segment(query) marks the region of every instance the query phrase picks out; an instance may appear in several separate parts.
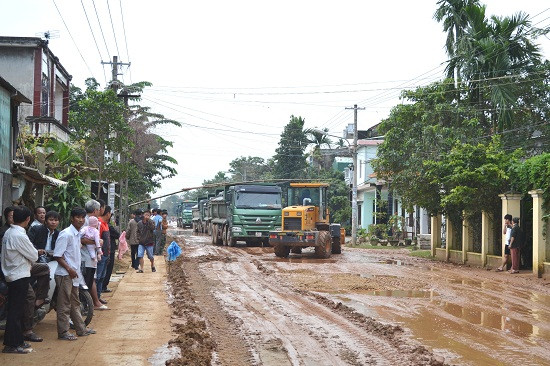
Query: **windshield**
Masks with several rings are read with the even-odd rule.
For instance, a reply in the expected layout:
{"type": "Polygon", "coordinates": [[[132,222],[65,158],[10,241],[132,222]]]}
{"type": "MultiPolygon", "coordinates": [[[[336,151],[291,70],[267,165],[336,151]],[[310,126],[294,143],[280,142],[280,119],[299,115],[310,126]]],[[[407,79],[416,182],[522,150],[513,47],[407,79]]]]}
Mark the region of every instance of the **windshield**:
{"type": "Polygon", "coordinates": [[[190,210],[193,209],[191,208],[197,204],[193,202],[191,203],[183,203],[183,210],[190,210]]]}
{"type": "Polygon", "coordinates": [[[320,188],[304,187],[306,188],[300,187],[294,187],[289,190],[289,205],[293,206],[296,205],[302,205],[305,198],[311,199],[310,205],[319,205],[320,192],[320,188]]]}
{"type": "Polygon", "coordinates": [[[237,192],[235,202],[237,208],[250,208],[273,209],[281,209],[281,196],[279,193],[255,192],[237,192]]]}

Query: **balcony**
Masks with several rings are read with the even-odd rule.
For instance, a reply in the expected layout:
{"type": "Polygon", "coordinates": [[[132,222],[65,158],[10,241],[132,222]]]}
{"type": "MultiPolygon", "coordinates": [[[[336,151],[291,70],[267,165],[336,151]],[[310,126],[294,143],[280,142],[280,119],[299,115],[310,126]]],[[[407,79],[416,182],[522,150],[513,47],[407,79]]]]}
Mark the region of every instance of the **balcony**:
{"type": "Polygon", "coordinates": [[[41,117],[33,117],[31,116],[26,118],[27,123],[29,123],[30,129],[32,133],[35,137],[47,136],[52,137],[64,142],[69,142],[70,133],[69,129],[61,124],[58,120],[52,117],[43,116],[41,117]]]}

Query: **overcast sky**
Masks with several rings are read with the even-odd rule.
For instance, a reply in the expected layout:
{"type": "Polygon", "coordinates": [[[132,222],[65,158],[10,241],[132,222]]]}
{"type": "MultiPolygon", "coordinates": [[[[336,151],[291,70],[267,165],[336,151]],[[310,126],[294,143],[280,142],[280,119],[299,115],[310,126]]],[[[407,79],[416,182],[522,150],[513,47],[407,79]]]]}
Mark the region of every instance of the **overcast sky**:
{"type": "MultiPolygon", "coordinates": [[[[259,156],[266,159],[274,155],[280,134],[292,115],[305,117],[307,127],[330,128],[330,133],[340,136],[345,126],[353,121],[353,112],[344,108],[357,104],[366,109],[359,112],[359,129],[366,129],[387,116],[391,107],[399,102],[398,95],[402,89],[426,84],[442,77],[446,56],[444,52],[445,35],[440,24],[433,21],[436,0],[351,1],[347,0],[333,1],[252,1],[81,0],[4,0],[0,14],[0,34],[7,36],[35,36],[41,32],[57,30],[58,37],[50,40],[50,48],[73,77],[73,83],[81,87],[86,78],[93,76],[104,86],[111,68],[100,64],[117,54],[122,62],[131,62],[131,68],[121,68],[123,82],[150,81],[154,85],[143,94],[143,104],[183,124],[181,128],[170,127],[158,131],[175,144],[169,153],[178,160],[178,176],[164,181],[158,195],[197,185],[228,168],[230,161],[240,156],[259,156]]],[[[510,15],[521,10],[530,15],[537,26],[550,26],[550,2],[546,0],[486,0],[487,14],[510,15]]],[[[545,37],[541,41],[546,59],[550,50],[550,41],[545,37]]]]}

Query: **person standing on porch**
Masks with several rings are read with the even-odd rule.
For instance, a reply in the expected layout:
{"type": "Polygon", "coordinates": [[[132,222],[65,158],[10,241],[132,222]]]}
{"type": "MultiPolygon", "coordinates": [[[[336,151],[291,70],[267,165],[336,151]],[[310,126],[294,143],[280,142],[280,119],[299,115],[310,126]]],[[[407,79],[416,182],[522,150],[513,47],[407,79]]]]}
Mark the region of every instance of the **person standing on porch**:
{"type": "Polygon", "coordinates": [[[512,260],[512,269],[508,272],[514,274],[519,273],[520,257],[520,250],[523,244],[524,239],[523,232],[519,226],[519,217],[514,217],[512,221],[513,225],[510,235],[510,248],[512,260]]]}

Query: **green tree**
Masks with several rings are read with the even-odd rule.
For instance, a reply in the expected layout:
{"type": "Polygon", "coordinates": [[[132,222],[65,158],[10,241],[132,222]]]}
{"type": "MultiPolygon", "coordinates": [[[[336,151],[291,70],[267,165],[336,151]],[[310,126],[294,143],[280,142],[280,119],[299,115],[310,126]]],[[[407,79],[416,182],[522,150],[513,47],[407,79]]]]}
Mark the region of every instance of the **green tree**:
{"type": "Polygon", "coordinates": [[[308,129],[304,130],[307,139],[309,144],[313,146],[313,150],[311,156],[313,160],[314,166],[317,166],[319,170],[329,168],[324,164],[323,157],[321,154],[321,150],[323,146],[331,148],[332,142],[326,133],[328,132],[328,128],[324,128],[323,130],[319,131],[315,129],[308,129]]]}
{"type": "Polygon", "coordinates": [[[289,123],[285,127],[282,133],[276,153],[273,158],[274,162],[274,174],[276,178],[284,179],[293,178],[300,178],[304,176],[304,172],[307,166],[306,159],[304,152],[308,144],[308,141],[303,129],[305,121],[302,117],[291,116],[289,123]]]}
{"type": "MultiPolygon", "coordinates": [[[[69,125],[72,129],[74,139],[83,143],[85,150],[84,159],[87,165],[92,165],[98,168],[98,181],[109,180],[117,180],[119,176],[116,163],[120,154],[124,153],[124,148],[130,144],[127,136],[132,132],[124,118],[124,107],[120,99],[113,90],[109,89],[102,91],[98,90],[99,84],[93,79],[88,79],[86,82],[87,88],[83,94],[77,89],[73,88],[72,94],[75,99],[73,103],[74,106],[69,113],[69,125]]],[[[98,196],[101,185],[98,185],[98,196]]]]}
{"type": "Polygon", "coordinates": [[[248,157],[240,156],[242,157],[237,158],[230,162],[229,167],[230,165],[229,172],[233,175],[232,179],[236,181],[253,181],[263,179],[265,175],[270,169],[263,158],[259,157],[248,156],[248,157]]]}

